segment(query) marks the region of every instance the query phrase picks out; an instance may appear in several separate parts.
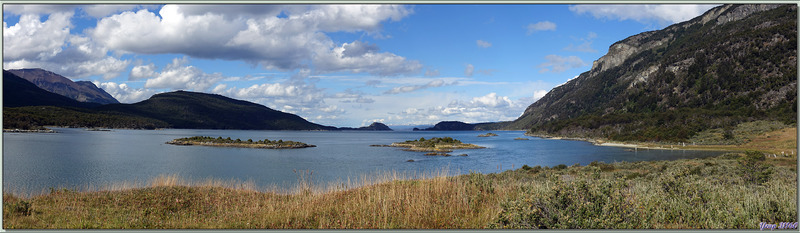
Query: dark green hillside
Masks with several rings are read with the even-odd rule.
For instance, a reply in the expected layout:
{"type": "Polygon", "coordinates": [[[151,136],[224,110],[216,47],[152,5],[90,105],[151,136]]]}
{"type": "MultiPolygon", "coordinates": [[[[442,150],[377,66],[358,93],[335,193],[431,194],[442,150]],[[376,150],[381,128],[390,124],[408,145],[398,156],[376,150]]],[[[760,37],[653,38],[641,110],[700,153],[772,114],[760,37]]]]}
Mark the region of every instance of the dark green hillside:
{"type": "Polygon", "coordinates": [[[285,130],[330,130],[336,128],[311,123],[296,115],[277,111],[255,103],[233,99],[219,95],[182,91],[157,94],[148,99],[134,104],[111,104],[98,107],[98,110],[109,112],[124,113],[158,119],[166,122],[174,128],[234,129],[285,130]]]}
{"type": "Polygon", "coordinates": [[[3,108],[3,129],[38,129],[43,126],[52,126],[85,127],[92,128],[96,127],[105,128],[151,129],[169,127],[169,124],[155,119],[124,114],[109,114],[89,109],[81,108],[60,107],[50,106],[27,106],[29,107],[3,108]]]}
{"type": "Polygon", "coordinates": [[[523,115],[506,128],[527,129],[533,133],[580,137],[608,138],[613,140],[658,141],[684,141],[702,130],[718,128],[727,129],[740,123],[758,120],[782,121],[787,124],[796,124],[797,88],[797,9],[795,5],[725,5],[713,9],[698,18],[656,31],[647,32],[632,36],[611,46],[609,53],[595,62],[591,70],[549,92],[545,97],[528,107],[523,115]]]}

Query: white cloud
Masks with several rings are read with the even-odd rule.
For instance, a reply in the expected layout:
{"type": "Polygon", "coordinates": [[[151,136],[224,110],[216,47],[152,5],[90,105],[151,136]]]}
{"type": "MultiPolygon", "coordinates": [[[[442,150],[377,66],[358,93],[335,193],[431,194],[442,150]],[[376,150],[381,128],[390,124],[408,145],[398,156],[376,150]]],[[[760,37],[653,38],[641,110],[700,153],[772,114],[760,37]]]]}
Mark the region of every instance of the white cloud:
{"type": "MultiPolygon", "coordinates": [[[[473,97],[466,101],[457,99],[451,101],[447,106],[435,105],[426,108],[412,107],[396,113],[390,113],[389,120],[402,120],[407,123],[416,124],[430,124],[445,120],[450,120],[461,121],[471,123],[486,122],[503,121],[516,119],[530,103],[526,100],[522,99],[517,101],[512,101],[508,96],[501,96],[496,93],[490,93],[483,96],[473,97]]],[[[432,98],[430,95],[424,98],[432,98]]],[[[441,100],[447,99],[439,97],[441,100]]]]}
{"type": "Polygon", "coordinates": [[[249,8],[242,6],[223,6],[185,5],[164,5],[157,15],[144,9],[137,12],[126,12],[101,19],[95,28],[88,31],[98,42],[111,49],[133,53],[156,54],[171,53],[182,54],[198,58],[238,60],[260,65],[266,69],[289,70],[310,68],[309,64],[313,65],[316,73],[346,71],[357,73],[364,72],[381,75],[397,75],[417,72],[421,66],[418,62],[388,52],[378,53],[377,46],[357,41],[336,46],[325,33],[337,31],[378,33],[382,26],[381,22],[389,20],[399,20],[413,12],[404,6],[386,5],[356,5],[264,6],[249,8]],[[277,16],[286,13],[286,18],[277,16]]]}
{"type": "Polygon", "coordinates": [[[100,82],[94,81],[93,83],[107,92],[111,95],[116,99],[122,103],[133,103],[141,101],[146,99],[157,93],[155,91],[150,89],[142,88],[132,88],[124,83],[118,84],[114,82],[100,82]]]}
{"type": "Polygon", "coordinates": [[[384,92],[384,94],[397,94],[411,92],[424,89],[449,85],[454,85],[458,83],[456,82],[452,82],[448,83],[441,79],[437,79],[437,80],[430,81],[429,83],[422,85],[417,85],[405,86],[395,87],[389,90],[384,92]]]}
{"type": "Polygon", "coordinates": [[[224,78],[221,73],[208,74],[196,67],[192,66],[186,66],[188,63],[188,59],[184,57],[182,58],[176,58],[156,75],[154,78],[147,79],[145,83],[145,88],[168,88],[174,90],[183,90],[185,89],[199,91],[204,91],[224,78]]]}
{"type": "Polygon", "coordinates": [[[347,114],[347,110],[337,105],[326,104],[326,99],[345,99],[357,103],[369,103],[375,101],[356,93],[348,92],[326,95],[325,90],[316,86],[312,78],[308,78],[308,70],[301,70],[290,79],[277,83],[263,83],[241,88],[237,87],[229,87],[224,84],[219,84],[212,89],[212,93],[224,95],[232,98],[245,100],[261,104],[276,110],[292,113],[308,119],[312,120],[316,123],[327,124],[338,121],[343,115],[347,114]]]}
{"type": "Polygon", "coordinates": [[[4,68],[8,69],[29,68],[41,68],[55,72],[70,78],[82,78],[94,75],[102,75],[105,80],[118,76],[128,65],[129,61],[107,56],[108,51],[104,48],[96,45],[90,38],[70,34],[72,12],[50,14],[45,22],[40,21],[39,16],[27,14],[21,16],[17,24],[8,27],[4,21],[4,30],[3,34],[4,40],[3,48],[4,68]]]}
{"type": "Polygon", "coordinates": [[[548,21],[540,21],[542,22],[532,23],[527,26],[527,34],[529,35],[535,32],[540,31],[552,31],[556,30],[556,24],[552,22],[548,21]]]}
{"type": "Polygon", "coordinates": [[[318,72],[328,72],[349,71],[355,73],[369,73],[379,75],[388,76],[400,74],[406,74],[417,73],[423,66],[417,61],[408,61],[403,57],[387,52],[381,53],[377,53],[378,47],[357,41],[350,43],[345,43],[341,46],[335,48],[331,51],[326,53],[318,53],[314,56],[313,63],[318,72]]]}
{"type": "Polygon", "coordinates": [[[474,73],[474,66],[471,64],[467,64],[465,68],[464,74],[466,75],[464,76],[471,77],[474,73]]]}
{"type": "Polygon", "coordinates": [[[132,68],[129,76],[129,80],[138,80],[155,77],[157,74],[155,65],[151,63],[151,64],[146,65],[142,65],[136,66],[132,68]]]}
{"type": "Polygon", "coordinates": [[[569,69],[582,67],[588,65],[577,56],[561,57],[563,56],[551,55],[544,56],[547,61],[537,66],[540,70],[539,73],[550,72],[557,73],[565,71],[569,69]]]}
{"type": "Polygon", "coordinates": [[[40,16],[32,14],[27,14],[20,16],[18,23],[12,26],[8,26],[3,21],[3,58],[5,61],[16,60],[25,60],[29,61],[40,60],[45,60],[53,57],[60,53],[70,35],[70,19],[73,15],[72,11],[67,13],[52,13],[45,22],[40,21],[40,16]]]}
{"type": "Polygon", "coordinates": [[[118,76],[129,65],[129,61],[109,56],[106,48],[97,45],[91,38],[70,34],[72,11],[63,13],[51,13],[43,23],[38,15],[25,14],[21,16],[17,24],[8,27],[4,21],[4,30],[3,35],[4,41],[3,48],[4,68],[10,69],[21,68],[43,68],[60,74],[70,78],[82,78],[95,75],[102,75],[105,80],[118,76]]]}
{"type": "Polygon", "coordinates": [[[574,5],[569,7],[570,11],[580,14],[590,14],[596,18],[618,20],[633,20],[644,23],[649,23],[653,21],[663,24],[671,24],[686,21],[702,14],[717,5],[678,5],[674,4],[654,5],[607,5],[574,5]]]}
{"type": "Polygon", "coordinates": [[[533,97],[534,101],[540,99],[546,95],[549,91],[545,90],[537,90],[536,92],[535,90],[533,97]]]}
{"type": "Polygon", "coordinates": [[[481,40],[477,40],[476,42],[477,46],[484,48],[487,48],[492,46],[493,45],[489,42],[481,40]]]}
{"type": "Polygon", "coordinates": [[[121,60],[111,57],[105,57],[105,58],[97,60],[90,61],[74,64],[72,72],[66,72],[69,74],[78,74],[77,77],[84,77],[94,75],[102,75],[103,79],[108,80],[118,76],[131,62],[126,60],[121,60]]]}
{"type": "Polygon", "coordinates": [[[491,93],[481,97],[475,97],[470,101],[468,106],[475,107],[489,107],[493,108],[511,106],[513,102],[507,97],[503,96],[499,96],[495,93],[491,93]]]}
{"type": "Polygon", "coordinates": [[[101,19],[95,28],[86,30],[92,37],[100,43],[112,49],[136,53],[154,54],[159,53],[179,53],[197,57],[212,58],[214,54],[224,58],[226,54],[220,54],[220,45],[224,44],[238,31],[246,27],[240,22],[235,22],[224,20],[221,15],[209,14],[198,16],[185,16],[176,5],[164,5],[159,12],[161,17],[147,10],[142,9],[137,12],[126,12],[101,19]]]}

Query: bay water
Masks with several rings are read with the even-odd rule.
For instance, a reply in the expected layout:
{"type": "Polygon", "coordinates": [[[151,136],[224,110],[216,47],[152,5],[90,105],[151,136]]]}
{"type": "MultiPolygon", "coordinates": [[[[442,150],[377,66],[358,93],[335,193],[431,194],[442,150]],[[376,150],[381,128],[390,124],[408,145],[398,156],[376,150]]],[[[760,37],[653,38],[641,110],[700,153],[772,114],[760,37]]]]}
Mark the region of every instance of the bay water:
{"type": "Polygon", "coordinates": [[[522,131],[267,131],[241,130],[201,130],[185,129],[89,131],[78,128],[54,128],[59,133],[3,133],[3,189],[18,192],[35,192],[55,188],[99,187],[128,182],[146,182],[161,175],[175,175],[190,180],[203,180],[208,179],[250,181],[258,187],[290,188],[296,186],[301,173],[317,184],[328,184],[356,178],[366,175],[393,172],[412,174],[426,174],[444,170],[454,175],[472,172],[494,173],[527,165],[554,166],[560,164],[571,165],[578,163],[585,165],[593,161],[611,162],[632,161],[668,160],[714,156],[722,152],[674,150],[633,150],[626,148],[596,146],[584,141],[558,140],[524,136],[522,131]],[[297,149],[266,149],[170,145],[164,143],[179,137],[204,136],[247,139],[291,140],[316,145],[316,147],[297,149]],[[418,139],[422,137],[452,137],[461,141],[487,147],[483,149],[455,150],[450,157],[425,155],[421,152],[404,151],[400,148],[369,146],[418,139]],[[476,137],[487,132],[499,134],[493,137],[476,137]],[[519,136],[530,140],[514,140],[519,136]]]}

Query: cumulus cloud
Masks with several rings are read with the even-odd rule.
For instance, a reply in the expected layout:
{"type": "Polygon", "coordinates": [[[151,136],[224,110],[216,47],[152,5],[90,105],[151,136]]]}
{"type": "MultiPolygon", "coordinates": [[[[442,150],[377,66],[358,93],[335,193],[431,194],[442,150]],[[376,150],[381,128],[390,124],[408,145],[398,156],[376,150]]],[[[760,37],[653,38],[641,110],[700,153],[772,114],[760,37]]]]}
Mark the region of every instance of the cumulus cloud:
{"type": "Polygon", "coordinates": [[[551,55],[544,56],[547,61],[537,66],[539,68],[541,68],[539,72],[541,73],[548,72],[559,73],[565,71],[569,69],[582,67],[588,65],[577,56],[561,57],[563,56],[551,55]]]}
{"type": "Polygon", "coordinates": [[[422,65],[417,61],[410,61],[403,57],[387,52],[381,53],[377,53],[378,47],[357,41],[350,43],[345,43],[341,46],[334,48],[332,51],[315,55],[313,61],[314,66],[318,72],[328,72],[349,71],[355,73],[368,73],[385,76],[401,74],[408,74],[420,72],[422,65]]]}
{"type": "Polygon", "coordinates": [[[185,89],[199,91],[204,91],[223,79],[225,78],[220,73],[208,74],[196,67],[188,65],[189,61],[186,57],[181,58],[176,58],[156,75],[154,78],[147,79],[145,83],[145,88],[166,88],[174,90],[181,90],[185,89]]]}
{"type": "Polygon", "coordinates": [[[467,64],[465,68],[464,74],[466,75],[464,76],[471,77],[474,73],[474,66],[471,64],[467,64]]]}
{"type": "Polygon", "coordinates": [[[46,69],[60,74],[70,78],[81,78],[94,75],[102,75],[106,80],[117,76],[129,65],[129,61],[109,56],[106,48],[97,45],[91,38],[70,34],[72,12],[51,13],[43,23],[38,15],[25,14],[21,16],[17,24],[9,26],[4,22],[3,66],[7,69],[30,68],[34,67],[46,69]]]}
{"type": "Polygon", "coordinates": [[[219,84],[212,89],[211,92],[237,99],[242,99],[258,103],[277,110],[292,113],[319,123],[328,122],[338,119],[348,111],[336,105],[328,104],[325,99],[334,99],[345,100],[339,102],[364,103],[370,103],[375,101],[362,96],[358,93],[347,91],[342,93],[330,94],[326,94],[325,89],[316,87],[314,78],[309,78],[309,70],[300,70],[292,78],[276,83],[267,83],[255,84],[248,87],[229,87],[225,84],[219,84]]]}
{"type": "Polygon", "coordinates": [[[654,5],[574,5],[569,7],[570,11],[580,14],[589,14],[596,18],[618,20],[633,20],[644,23],[649,23],[655,21],[664,24],[671,24],[685,21],[693,18],[716,6],[717,5],[678,5],[674,4],[654,5]]]}
{"type": "Polygon", "coordinates": [[[473,97],[467,100],[454,100],[445,106],[438,105],[425,108],[408,108],[402,111],[390,114],[389,120],[403,120],[407,122],[422,123],[433,123],[443,120],[454,120],[472,123],[483,122],[511,120],[516,119],[530,102],[523,99],[516,101],[512,101],[508,96],[501,96],[493,92],[486,95],[477,97],[473,97]]]}
{"type": "Polygon", "coordinates": [[[150,78],[155,77],[157,74],[155,65],[151,63],[151,64],[146,65],[142,65],[136,66],[132,68],[129,76],[129,80],[138,80],[150,78]]]}
{"type": "Polygon", "coordinates": [[[492,46],[493,45],[489,42],[481,40],[477,40],[476,42],[477,46],[484,48],[487,48],[492,46]]]}
{"type": "Polygon", "coordinates": [[[128,84],[122,83],[119,84],[114,82],[102,82],[94,81],[93,83],[107,92],[111,95],[116,99],[122,103],[133,103],[141,101],[146,99],[157,93],[155,91],[150,89],[142,88],[132,88],[127,85],[128,84]]]}
{"type": "Polygon", "coordinates": [[[157,14],[146,10],[140,10],[136,12],[126,12],[101,19],[95,28],[87,31],[100,43],[112,49],[133,53],[156,54],[171,53],[188,55],[192,57],[213,59],[240,60],[259,65],[267,69],[287,70],[308,69],[311,62],[316,72],[331,72],[346,71],[358,73],[363,72],[381,75],[394,75],[418,72],[421,66],[418,61],[410,61],[403,57],[388,52],[378,53],[376,45],[356,41],[336,46],[325,33],[342,31],[349,32],[378,32],[382,26],[381,22],[389,20],[399,20],[413,12],[404,6],[386,5],[323,5],[301,6],[266,6],[250,9],[245,6],[223,6],[218,9],[214,6],[194,5],[164,5],[157,14]],[[277,17],[284,13],[286,17],[277,17]]]}
{"type": "Polygon", "coordinates": [[[556,30],[556,24],[552,22],[548,21],[540,21],[542,22],[532,23],[527,26],[527,35],[529,35],[535,32],[540,31],[552,31],[556,30]]]}
{"type": "Polygon", "coordinates": [[[427,84],[421,85],[415,85],[395,87],[389,90],[384,92],[384,94],[397,94],[411,92],[424,89],[449,85],[454,85],[458,83],[456,82],[452,82],[448,83],[441,79],[437,79],[429,82],[427,84]]]}
{"type": "Polygon", "coordinates": [[[72,11],[67,13],[52,13],[46,21],[42,22],[38,15],[30,14],[21,15],[17,24],[8,27],[4,21],[3,26],[3,35],[4,39],[3,48],[3,56],[4,60],[26,60],[30,61],[37,60],[43,60],[51,58],[58,54],[62,49],[70,35],[70,19],[73,15],[72,11]]]}

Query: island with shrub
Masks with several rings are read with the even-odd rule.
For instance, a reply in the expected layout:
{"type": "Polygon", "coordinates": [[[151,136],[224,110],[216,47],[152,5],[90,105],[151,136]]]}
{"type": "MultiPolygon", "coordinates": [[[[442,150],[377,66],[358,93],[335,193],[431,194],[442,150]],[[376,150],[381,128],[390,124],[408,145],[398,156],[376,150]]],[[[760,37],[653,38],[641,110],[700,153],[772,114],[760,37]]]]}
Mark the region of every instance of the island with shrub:
{"type": "Polygon", "coordinates": [[[300,142],[290,141],[262,139],[264,140],[254,141],[251,139],[244,141],[238,138],[234,140],[229,137],[225,138],[219,137],[215,138],[206,136],[195,136],[193,137],[181,138],[166,142],[166,144],[179,145],[187,145],[185,146],[195,145],[208,146],[225,147],[260,148],[265,149],[292,149],[299,148],[316,147],[316,146],[300,142]]]}
{"type": "Polygon", "coordinates": [[[424,137],[416,140],[408,140],[404,142],[396,142],[389,145],[373,145],[371,146],[384,147],[404,147],[406,151],[429,152],[451,152],[455,149],[475,149],[486,148],[478,145],[464,143],[459,140],[448,137],[437,137],[426,139],[424,137]]]}

